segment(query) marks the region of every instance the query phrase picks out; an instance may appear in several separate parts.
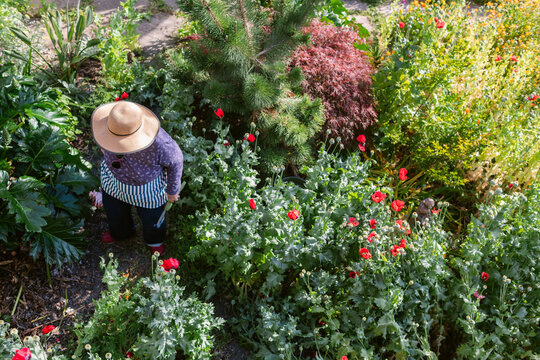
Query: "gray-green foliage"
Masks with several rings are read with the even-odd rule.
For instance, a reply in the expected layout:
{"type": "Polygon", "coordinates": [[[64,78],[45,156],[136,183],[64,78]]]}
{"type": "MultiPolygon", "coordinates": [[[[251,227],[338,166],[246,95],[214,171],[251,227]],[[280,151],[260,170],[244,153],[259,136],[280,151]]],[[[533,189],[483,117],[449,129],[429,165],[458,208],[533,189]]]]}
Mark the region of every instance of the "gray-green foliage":
{"type": "Polygon", "coordinates": [[[540,184],[535,183],[522,194],[510,191],[503,193],[501,188],[491,192],[487,202],[480,207],[480,216],[472,220],[468,228],[469,233],[461,245],[461,256],[452,261],[459,274],[452,287],[457,311],[452,312],[456,324],[464,333],[463,343],[456,350],[461,359],[510,359],[533,358],[540,356],[540,333],[539,329],[540,309],[540,268],[537,257],[540,253],[540,184]],[[481,279],[484,272],[490,276],[486,279],[481,279]]]}
{"type": "Polygon", "coordinates": [[[90,167],[82,158],[78,151],[69,144],[66,134],[73,133],[73,124],[70,119],[71,115],[58,101],[59,94],[37,82],[34,78],[14,75],[13,66],[1,66],[0,71],[0,124],[2,131],[0,150],[0,239],[10,247],[18,246],[20,238],[29,245],[31,255],[35,258],[43,257],[48,264],[58,264],[78,258],[81,254],[80,247],[83,243],[82,218],[90,209],[89,202],[79,200],[86,197],[86,192],[97,185],[97,179],[89,173],[90,167]]]}
{"type": "MultiPolygon", "coordinates": [[[[124,358],[127,352],[132,352],[140,359],[165,360],[174,360],[179,352],[190,359],[210,359],[213,342],[212,331],[220,327],[224,320],[214,317],[212,305],[199,301],[194,295],[186,296],[183,288],[179,284],[178,277],[173,268],[168,272],[157,263],[151,277],[146,277],[135,281],[117,272],[118,263],[115,258],[106,262],[102,259],[101,266],[105,271],[104,280],[108,288],[95,303],[96,310],[92,318],[85,324],[77,325],[78,346],[75,355],[86,359],[99,354],[111,353],[114,360],[124,358]]],[[[153,260],[157,262],[157,256],[153,256],[153,260]]]]}

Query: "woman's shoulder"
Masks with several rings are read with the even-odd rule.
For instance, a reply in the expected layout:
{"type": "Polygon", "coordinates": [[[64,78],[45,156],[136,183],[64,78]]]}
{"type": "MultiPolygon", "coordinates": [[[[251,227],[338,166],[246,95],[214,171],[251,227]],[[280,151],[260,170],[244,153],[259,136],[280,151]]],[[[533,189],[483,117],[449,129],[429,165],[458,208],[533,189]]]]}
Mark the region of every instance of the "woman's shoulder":
{"type": "Polygon", "coordinates": [[[179,146],[175,140],[162,128],[160,128],[157,135],[155,143],[159,150],[169,151],[173,149],[180,149],[179,146]]]}

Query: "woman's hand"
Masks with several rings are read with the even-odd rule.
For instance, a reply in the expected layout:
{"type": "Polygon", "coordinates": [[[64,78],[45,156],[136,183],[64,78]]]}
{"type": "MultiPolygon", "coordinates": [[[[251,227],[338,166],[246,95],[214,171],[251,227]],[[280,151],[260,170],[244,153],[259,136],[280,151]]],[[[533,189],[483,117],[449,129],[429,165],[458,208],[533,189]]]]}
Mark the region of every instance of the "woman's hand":
{"type": "Polygon", "coordinates": [[[168,200],[168,201],[172,203],[177,201],[179,198],[179,194],[173,195],[171,195],[167,194],[168,200]]]}

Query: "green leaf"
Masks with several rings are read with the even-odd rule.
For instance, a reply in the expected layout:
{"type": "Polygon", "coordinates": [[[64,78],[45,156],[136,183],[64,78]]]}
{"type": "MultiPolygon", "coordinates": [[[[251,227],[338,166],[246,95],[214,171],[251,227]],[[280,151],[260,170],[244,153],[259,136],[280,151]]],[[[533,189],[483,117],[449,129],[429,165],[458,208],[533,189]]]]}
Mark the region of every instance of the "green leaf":
{"type": "Polygon", "coordinates": [[[27,45],[31,46],[31,42],[27,35],[21,30],[17,28],[13,27],[10,27],[10,31],[20,40],[27,45]]]}
{"type": "Polygon", "coordinates": [[[8,185],[9,175],[3,169],[0,173],[0,197],[8,203],[8,207],[9,213],[16,215],[16,222],[24,224],[27,231],[39,232],[46,223],[44,218],[51,214],[50,210],[44,206],[45,200],[40,190],[44,187],[44,184],[32,177],[22,177],[8,185]]]}
{"type": "Polygon", "coordinates": [[[79,169],[73,165],[69,165],[63,167],[58,174],[56,179],[56,183],[64,185],[68,187],[75,193],[78,195],[81,195],[86,192],[99,186],[99,180],[94,176],[88,172],[83,171],[79,169]]]}
{"type": "Polygon", "coordinates": [[[55,188],[49,188],[49,197],[53,202],[55,207],[62,209],[66,211],[73,216],[77,216],[81,213],[83,208],[81,203],[80,203],[73,193],[71,193],[68,187],[61,184],[56,184],[55,188]]]}
{"type": "Polygon", "coordinates": [[[55,163],[63,160],[63,153],[67,153],[70,145],[65,141],[65,137],[61,134],[59,130],[46,126],[42,126],[36,129],[30,130],[20,129],[16,134],[16,141],[18,145],[17,154],[14,156],[16,161],[28,164],[26,170],[26,175],[31,168],[41,175],[45,171],[51,171],[56,169],[55,163]]]}
{"type": "Polygon", "coordinates": [[[81,230],[83,223],[82,219],[78,223],[74,223],[68,218],[59,217],[57,218],[48,218],[48,224],[42,228],[40,233],[31,232],[24,234],[24,240],[29,242],[31,248],[30,255],[35,259],[42,255],[47,263],[50,264],[56,263],[59,267],[64,260],[70,261],[78,259],[82,255],[82,251],[77,248],[84,244],[83,237],[81,230]]]}

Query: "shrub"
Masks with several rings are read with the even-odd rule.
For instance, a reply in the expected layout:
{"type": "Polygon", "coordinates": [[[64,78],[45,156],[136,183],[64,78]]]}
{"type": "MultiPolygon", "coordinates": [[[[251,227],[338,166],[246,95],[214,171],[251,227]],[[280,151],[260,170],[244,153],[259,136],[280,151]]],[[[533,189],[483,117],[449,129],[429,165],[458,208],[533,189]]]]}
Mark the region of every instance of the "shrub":
{"type": "Polygon", "coordinates": [[[540,119],[535,101],[528,100],[538,93],[538,60],[540,45],[536,36],[538,23],[532,19],[538,12],[538,1],[502,1],[501,6],[484,8],[488,16],[484,17],[478,12],[463,12],[464,3],[460,1],[447,6],[413,2],[406,13],[395,12],[383,20],[381,34],[389,34],[378,41],[382,48],[381,66],[374,80],[374,92],[378,103],[379,123],[384,136],[381,140],[384,149],[395,154],[410,154],[417,166],[425,170],[430,179],[460,191],[473,179],[481,191],[487,186],[487,179],[498,177],[507,181],[531,182],[538,174],[540,149],[539,140],[540,119]],[[513,45],[518,37],[521,45],[513,45]]]}
{"type": "Polygon", "coordinates": [[[90,174],[90,165],[83,160],[79,152],[69,144],[66,134],[74,131],[69,111],[59,102],[59,96],[56,91],[39,84],[34,78],[14,75],[11,66],[0,66],[0,87],[4,89],[0,98],[0,148],[3,154],[0,160],[0,240],[12,248],[27,243],[30,248],[30,254],[35,258],[43,256],[47,264],[55,263],[59,265],[65,260],[69,261],[78,258],[81,253],[77,247],[83,243],[83,218],[90,210],[89,202],[80,201],[80,196],[85,197],[88,191],[97,185],[97,179],[90,174]]]}
{"type": "MultiPolygon", "coordinates": [[[[444,244],[446,235],[441,229],[437,217],[426,229],[414,229],[410,237],[406,220],[389,207],[391,200],[375,203],[371,197],[378,189],[389,195],[390,189],[381,189],[367,180],[369,164],[362,161],[357,153],[344,160],[322,148],[316,165],[306,169],[305,189],[273,179],[260,188],[241,180],[251,165],[243,162],[244,169],[230,172],[228,164],[213,176],[223,181],[226,193],[216,212],[211,209],[198,212],[199,224],[196,229],[198,243],[191,247],[187,258],[206,270],[199,281],[208,297],[229,292],[234,297],[239,333],[255,346],[255,358],[273,358],[279,355],[287,359],[309,355],[317,355],[322,358],[336,358],[340,356],[380,358],[396,354],[406,357],[434,357],[435,349],[430,348],[430,332],[441,334],[442,303],[446,295],[444,281],[450,275],[444,264],[444,244]],[[358,251],[362,248],[368,249],[372,257],[364,259],[358,251]],[[377,219],[376,230],[370,228],[370,219],[377,219]],[[367,238],[373,230],[379,235],[373,237],[367,238]]],[[[215,145],[218,151],[223,139],[218,136],[215,145]]],[[[252,153],[244,143],[242,153],[252,153]]]]}
{"type": "Polygon", "coordinates": [[[540,184],[536,183],[523,194],[510,190],[503,192],[499,187],[495,192],[491,191],[487,202],[480,207],[481,212],[479,217],[473,219],[469,225],[468,234],[460,247],[460,256],[451,262],[458,271],[458,277],[451,288],[453,297],[457,300],[457,311],[453,312],[456,325],[463,330],[464,338],[457,351],[460,358],[491,359],[503,359],[534,358],[540,355],[540,333],[538,329],[540,316],[539,302],[540,298],[540,269],[538,265],[538,254],[540,250],[540,184]]]}
{"type": "MultiPolygon", "coordinates": [[[[179,286],[175,268],[166,271],[161,260],[156,266],[151,278],[129,279],[129,275],[119,274],[117,270],[118,261],[112,258],[106,262],[103,258],[100,265],[105,272],[103,280],[108,288],[95,303],[95,313],[86,324],[78,324],[75,331],[78,338],[78,346],[73,356],[92,359],[95,354],[111,353],[113,359],[124,359],[130,353],[140,358],[162,360],[175,359],[179,351],[191,359],[209,359],[213,344],[212,330],[219,328],[224,320],[213,317],[213,306],[199,301],[193,295],[188,297],[184,296],[184,288],[179,286]]],[[[153,255],[153,261],[157,261],[157,256],[153,255]]]]}
{"type": "Polygon", "coordinates": [[[376,118],[371,91],[371,87],[374,70],[367,56],[359,51],[353,45],[359,41],[358,34],[350,28],[344,27],[339,28],[332,25],[324,24],[315,20],[311,25],[303,30],[311,35],[311,44],[299,48],[294,52],[289,67],[300,67],[305,78],[302,83],[303,91],[312,98],[321,98],[324,106],[326,120],[325,129],[330,129],[333,137],[340,137],[348,145],[353,144],[359,130],[364,129],[375,123],[376,118]]]}

